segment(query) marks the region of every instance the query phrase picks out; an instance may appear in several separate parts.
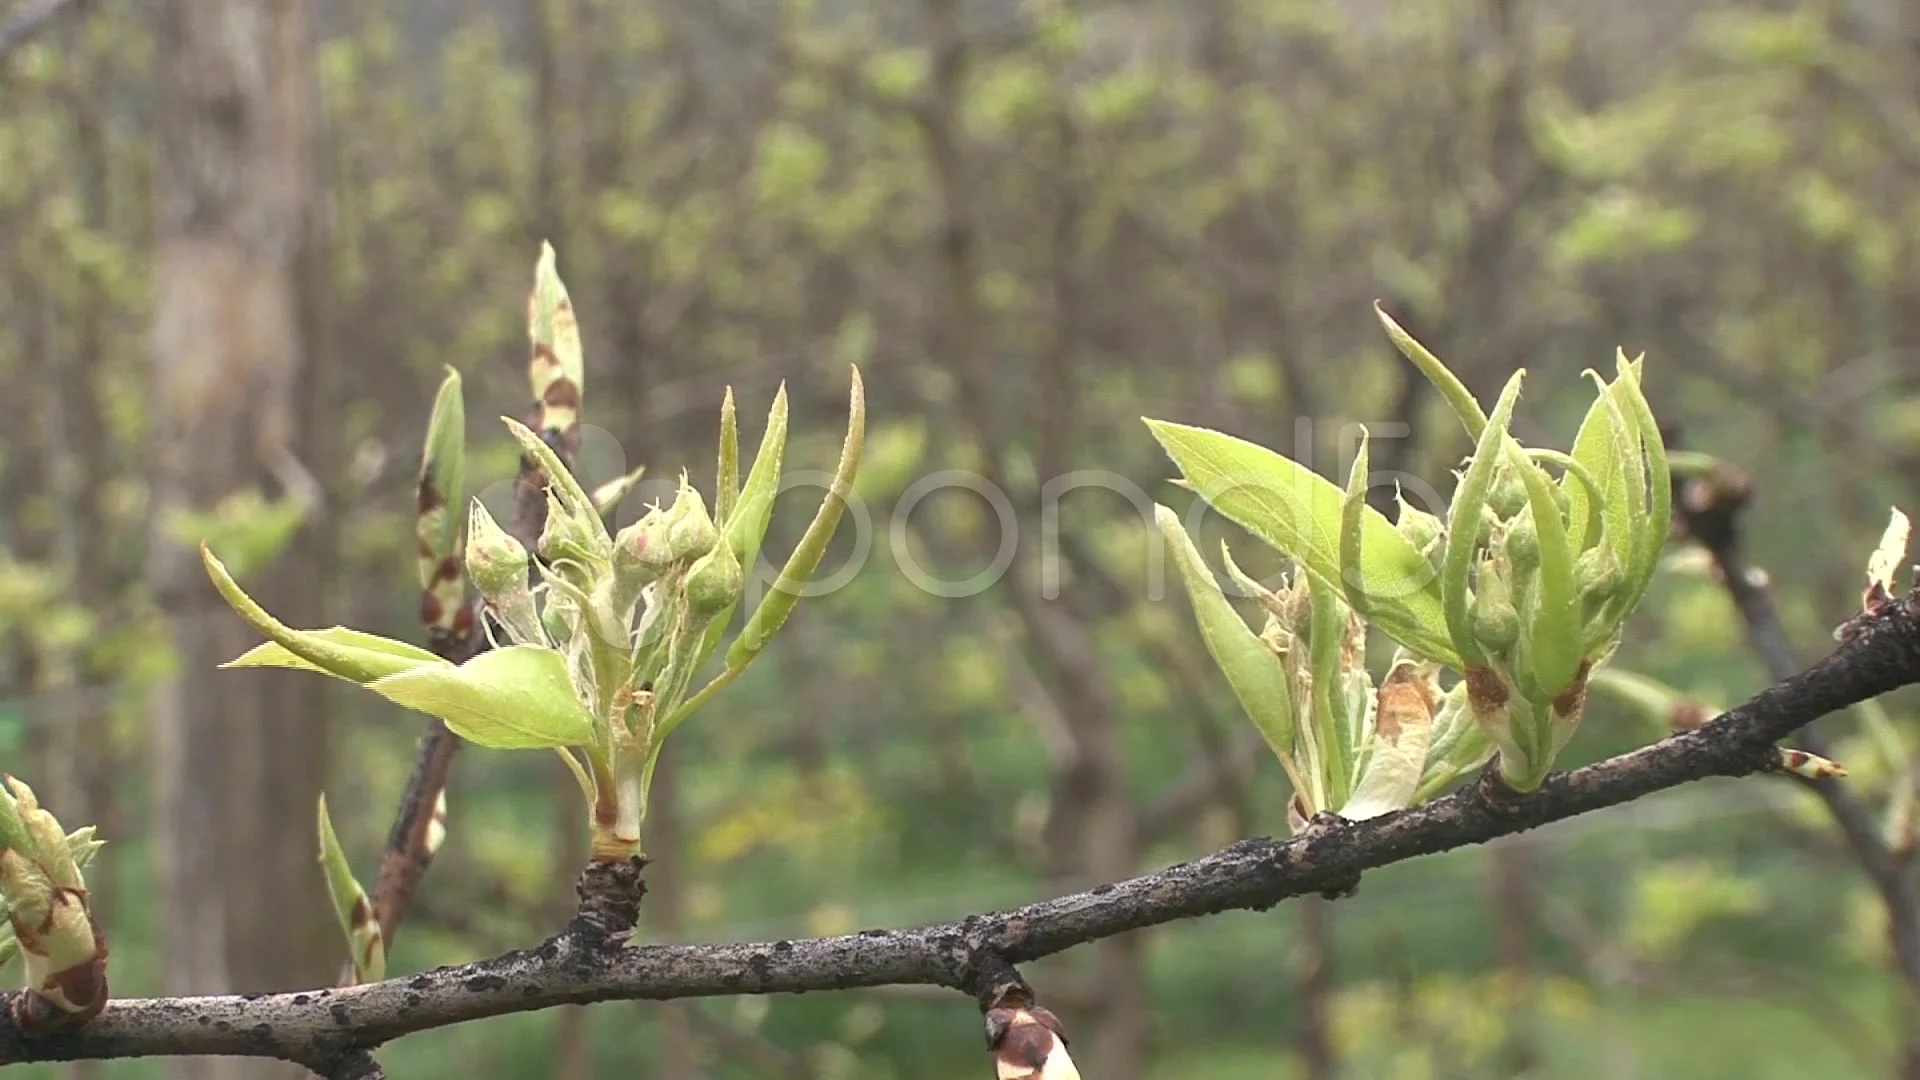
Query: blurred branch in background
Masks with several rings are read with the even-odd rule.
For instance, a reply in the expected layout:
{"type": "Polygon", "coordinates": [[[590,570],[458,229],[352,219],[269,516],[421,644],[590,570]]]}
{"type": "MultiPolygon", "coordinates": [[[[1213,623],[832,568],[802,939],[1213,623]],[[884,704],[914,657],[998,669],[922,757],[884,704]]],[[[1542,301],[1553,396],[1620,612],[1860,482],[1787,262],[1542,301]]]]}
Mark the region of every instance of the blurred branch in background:
{"type": "MultiPolygon", "coordinates": [[[[1710,554],[1718,577],[1739,614],[1748,639],[1771,679],[1788,678],[1802,667],[1769,591],[1766,573],[1748,563],[1741,550],[1740,540],[1753,489],[1748,477],[1723,463],[1708,471],[1675,477],[1676,525],[1710,554]]],[[[1893,851],[1868,807],[1845,782],[1833,779],[1799,781],[1818,794],[1856,862],[1875,887],[1885,914],[1894,962],[1905,988],[1905,1003],[1897,1029],[1904,1037],[1901,1059],[1894,1075],[1909,1080],[1920,1080],[1920,895],[1916,895],[1911,851],[1893,851]]],[[[1808,752],[1829,758],[1836,754],[1828,738],[1811,725],[1795,734],[1795,741],[1808,752]]],[[[1902,775],[1897,782],[1912,783],[1902,775]]]]}

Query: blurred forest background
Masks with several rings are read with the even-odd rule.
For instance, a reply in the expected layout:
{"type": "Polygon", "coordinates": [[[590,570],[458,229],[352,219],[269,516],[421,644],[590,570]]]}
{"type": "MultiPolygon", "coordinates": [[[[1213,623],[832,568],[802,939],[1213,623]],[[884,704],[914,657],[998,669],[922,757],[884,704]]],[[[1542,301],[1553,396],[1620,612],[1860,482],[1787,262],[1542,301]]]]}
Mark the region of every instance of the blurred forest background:
{"type": "MultiPolygon", "coordinates": [[[[345,957],[314,856],[313,801],[324,785],[350,858],[370,876],[421,733],[421,717],[299,674],[213,671],[252,640],[205,586],[189,545],[207,535],[288,622],[419,637],[411,513],[420,435],[444,364],[466,376],[474,487],[511,481],[515,455],[494,416],[525,411],[525,300],[540,240],[553,240],[585,330],[588,479],[638,465],[710,486],[719,397],[734,386],[751,446],[779,381],[795,395],[790,468],[829,468],[842,430],[848,361],[865,371],[873,421],[860,490],[874,522],[872,555],[844,587],[803,604],[773,653],[675,741],[656,795],[644,933],[653,940],[776,938],[953,918],[1152,869],[1285,824],[1283,782],[1202,651],[1179,589],[1150,594],[1144,515],[1100,490],[1065,499],[1056,561],[1042,566],[1040,485],[1078,469],[1107,469],[1184,508],[1140,415],[1222,428],[1335,469],[1341,424],[1374,425],[1373,463],[1448,489],[1466,439],[1373,320],[1376,297],[1487,400],[1516,366],[1529,367],[1523,437],[1565,447],[1590,396],[1579,372],[1645,349],[1650,398],[1687,447],[1737,463],[1755,483],[1748,540],[1808,658],[1858,600],[1861,565],[1893,502],[1920,510],[1920,10],[1917,0],[711,0],[161,0],[73,0],[0,63],[0,374],[0,755],[71,826],[93,821],[110,844],[91,873],[120,996],[326,984],[345,957]],[[991,566],[1003,534],[988,501],[951,487],[918,502],[897,550],[886,527],[916,479],[964,468],[1010,494],[1019,554],[992,590],[946,599],[915,585],[894,553],[951,582],[991,566]]],[[[1069,1029],[1089,1080],[1885,1077],[1917,1024],[1889,964],[1882,910],[1811,796],[1787,783],[1700,783],[1529,836],[1373,873],[1354,898],[1210,918],[1085,947],[1027,972],[1069,1029]]],[[[836,1079],[985,1075],[978,1014],[956,994],[894,991],[555,1010],[411,1036],[383,1055],[392,1076],[836,1079]]],[[[566,918],[584,846],[575,785],[552,757],[466,750],[454,766],[448,839],[393,947],[393,973],[537,942],[566,918]]],[[[1767,681],[1720,586],[1676,549],[1618,661],[1716,705],[1741,701],[1767,681]]],[[[1831,722],[1863,798],[1898,809],[1901,754],[1831,722]]],[[[1615,753],[1662,733],[1648,717],[1598,697],[1569,762],[1615,753]]],[[[18,1069],[22,1076],[167,1076],[153,1061],[18,1069]]],[[[792,542],[819,493],[802,490],[777,520],[770,549],[792,542]]],[[[1900,738],[1920,743],[1920,716],[1904,698],[1887,703],[1900,738]]]]}

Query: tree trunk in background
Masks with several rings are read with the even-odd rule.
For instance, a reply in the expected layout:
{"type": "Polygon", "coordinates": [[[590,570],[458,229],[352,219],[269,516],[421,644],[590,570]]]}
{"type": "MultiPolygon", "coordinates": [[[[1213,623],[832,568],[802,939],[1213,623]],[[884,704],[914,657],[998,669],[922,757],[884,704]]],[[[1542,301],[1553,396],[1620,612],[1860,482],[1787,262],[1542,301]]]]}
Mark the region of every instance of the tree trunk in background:
{"type": "MultiPolygon", "coordinates": [[[[327,983],[336,972],[340,949],[314,853],[312,820],[326,756],[325,715],[310,677],[288,672],[216,672],[215,666],[258,642],[208,584],[193,545],[177,540],[169,520],[181,510],[206,510],[230,494],[253,488],[315,500],[319,489],[298,460],[300,420],[323,419],[294,403],[307,358],[302,283],[312,198],[311,39],[306,0],[166,0],[159,8],[156,302],[152,337],[151,534],[148,575],[178,658],[174,676],[157,691],[154,711],[156,827],[164,992],[171,994],[266,990],[327,983]]],[[[325,546],[308,536],[245,585],[271,610],[294,626],[319,623],[319,555],[325,546]]],[[[179,1076],[233,1077],[287,1069],[221,1060],[181,1060],[179,1076]]]]}
{"type": "Polygon", "coordinates": [[[1508,1027],[1500,1060],[1500,1075],[1517,1078],[1533,1075],[1539,1066],[1536,997],[1538,992],[1535,953],[1536,932],[1540,921],[1539,879],[1542,870],[1536,839],[1521,833],[1489,847],[1492,905],[1498,921],[1496,951],[1503,979],[1501,993],[1510,1006],[1507,1016],[1508,1027]]]}

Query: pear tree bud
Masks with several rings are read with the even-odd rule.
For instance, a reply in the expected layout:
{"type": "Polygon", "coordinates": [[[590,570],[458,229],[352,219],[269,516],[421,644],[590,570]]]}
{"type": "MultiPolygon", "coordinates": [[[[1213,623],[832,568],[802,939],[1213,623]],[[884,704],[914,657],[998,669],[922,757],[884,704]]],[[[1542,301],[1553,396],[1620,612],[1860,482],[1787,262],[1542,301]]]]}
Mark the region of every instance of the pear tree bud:
{"type": "Polygon", "coordinates": [[[1537,570],[1540,564],[1540,546],[1538,536],[1530,516],[1523,516],[1509,523],[1506,530],[1503,543],[1506,554],[1514,570],[1519,573],[1526,574],[1537,570]]]}
{"type": "Polygon", "coordinates": [[[1497,469],[1489,491],[1487,505],[1500,520],[1511,520],[1520,514],[1528,505],[1527,490],[1523,481],[1515,470],[1503,462],[1497,469]]]}
{"type": "Polygon", "coordinates": [[[688,485],[683,476],[681,487],[672,506],[667,510],[664,525],[666,549],[674,561],[690,561],[708,554],[722,537],[709,514],[703,499],[697,490],[688,485]]]}
{"type": "Polygon", "coordinates": [[[709,552],[695,561],[689,569],[686,584],[687,607],[696,616],[711,618],[727,610],[741,596],[743,585],[742,567],[730,544],[716,544],[709,552]]]}
{"type": "Polygon", "coordinates": [[[1439,518],[1409,504],[1402,497],[1399,502],[1399,515],[1395,525],[1396,530],[1418,550],[1424,554],[1441,539],[1445,527],[1439,518]]]}
{"type": "Polygon", "coordinates": [[[538,542],[539,553],[551,564],[564,560],[590,565],[604,550],[605,540],[603,528],[597,520],[588,521],[568,511],[559,499],[549,491],[546,522],[538,542]]]}
{"type": "Polygon", "coordinates": [[[1575,565],[1576,585],[1582,597],[1590,603],[1601,603],[1616,594],[1624,583],[1624,573],[1607,545],[1602,544],[1583,552],[1577,559],[1575,565]]]}
{"type": "Polygon", "coordinates": [[[529,556],[523,545],[497,523],[477,498],[471,503],[465,558],[469,575],[513,641],[522,644],[546,644],[548,639],[540,632],[540,623],[528,579],[529,556]]]}
{"type": "Polygon", "coordinates": [[[1493,562],[1482,563],[1471,610],[1472,630],[1475,637],[1492,652],[1499,652],[1511,648],[1519,637],[1520,619],[1511,599],[1510,588],[1504,576],[1493,562]]]}

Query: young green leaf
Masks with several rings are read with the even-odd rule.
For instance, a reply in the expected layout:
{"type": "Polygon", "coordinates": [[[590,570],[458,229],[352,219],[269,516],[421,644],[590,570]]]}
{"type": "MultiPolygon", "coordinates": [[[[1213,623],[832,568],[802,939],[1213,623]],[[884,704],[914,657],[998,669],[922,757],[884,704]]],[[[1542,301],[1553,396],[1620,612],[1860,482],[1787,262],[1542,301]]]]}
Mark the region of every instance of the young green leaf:
{"type": "Polygon", "coordinates": [[[1596,398],[1577,434],[1571,456],[1593,475],[1601,489],[1598,495],[1574,484],[1572,476],[1562,480],[1568,499],[1569,535],[1585,538],[1596,529],[1622,567],[1632,565],[1637,523],[1645,517],[1645,490],[1641,475],[1641,456],[1633,426],[1622,407],[1620,391],[1590,369],[1585,373],[1597,386],[1596,398]]]}
{"type": "Polygon", "coordinates": [[[440,717],[456,734],[477,745],[502,749],[531,749],[586,745],[594,740],[594,720],[575,695],[568,677],[565,659],[557,651],[531,646],[518,645],[486,652],[458,667],[421,667],[373,681],[367,687],[405,707],[440,717]]]}
{"type": "MultiPolygon", "coordinates": [[[[311,638],[343,647],[387,654],[407,663],[408,667],[419,665],[444,665],[449,662],[429,651],[405,642],[381,637],[342,626],[302,632],[311,638]]],[[[344,679],[349,677],[328,670],[297,655],[278,643],[269,641],[220,666],[224,668],[281,668],[314,672],[344,679]]]]}
{"type": "Polygon", "coordinates": [[[1316,580],[1309,574],[1306,582],[1311,600],[1310,627],[1308,636],[1312,727],[1320,759],[1309,768],[1321,775],[1325,790],[1314,805],[1314,810],[1331,810],[1350,790],[1352,763],[1356,750],[1347,737],[1349,729],[1342,686],[1346,657],[1346,627],[1349,617],[1346,607],[1337,600],[1339,588],[1316,580]]]}
{"type": "Polygon", "coordinates": [[[590,497],[597,512],[603,517],[612,512],[643,478],[646,472],[644,465],[623,475],[598,486],[591,492],[590,497]]]}
{"type": "Polygon", "coordinates": [[[1554,696],[1572,682],[1583,658],[1583,622],[1574,571],[1575,555],[1553,493],[1553,482],[1509,439],[1506,444],[1510,463],[1525,483],[1540,551],[1540,562],[1530,614],[1529,653],[1535,677],[1544,693],[1554,696]]]}
{"type": "Polygon", "coordinates": [[[385,956],[382,935],[365,892],[352,873],[338,840],[323,793],[318,800],[318,824],[320,848],[320,860],[336,914],[348,943],[356,980],[361,984],[377,981],[384,977],[385,956]]]}
{"type": "Polygon", "coordinates": [[[590,536],[597,533],[601,546],[610,549],[611,539],[592,499],[583,489],[576,478],[542,437],[517,420],[503,416],[503,421],[526,455],[532,458],[548,479],[548,490],[568,517],[577,522],[592,522],[583,529],[590,536]]]}
{"type": "Polygon", "coordinates": [[[1339,540],[1341,591],[1350,607],[1363,617],[1368,616],[1370,606],[1366,592],[1363,567],[1364,513],[1369,467],[1368,432],[1362,427],[1361,437],[1350,472],[1342,509],[1339,540]]]}
{"type": "Polygon", "coordinates": [[[724,392],[721,414],[715,508],[714,513],[715,521],[724,528],[739,497],[739,445],[736,410],[731,385],[724,392]]]}
{"type": "Polygon", "coordinates": [[[846,506],[864,445],[866,415],[863,385],[857,368],[853,368],[848,432],[829,492],[770,590],[728,650],[727,666],[734,669],[744,668],[782,626],[799,599],[801,590],[816,570],[846,506]]]}
{"type": "Polygon", "coordinates": [[[1473,565],[1481,519],[1500,454],[1525,372],[1516,371],[1504,388],[1489,422],[1482,430],[1470,464],[1455,493],[1448,517],[1447,538],[1440,584],[1445,624],[1464,666],[1484,665],[1485,657],[1472,632],[1469,577],[1473,565]]]}
{"type": "MultiPolygon", "coordinates": [[[[1619,377],[1616,382],[1622,389],[1628,415],[1635,424],[1646,455],[1645,478],[1640,489],[1650,496],[1651,508],[1637,535],[1631,561],[1622,560],[1627,569],[1624,610],[1631,611],[1644,594],[1656,570],[1669,533],[1671,514],[1671,481],[1663,438],[1640,383],[1644,358],[1629,362],[1622,351],[1617,358],[1619,377]]],[[[1632,478],[1639,479],[1642,475],[1637,449],[1633,456],[1632,478]]]]}
{"type": "Polygon", "coordinates": [[[1293,710],[1283,663],[1235,611],[1174,511],[1156,504],[1154,520],[1167,542],[1176,568],[1190,598],[1203,643],[1228,682],[1243,709],[1274,752],[1284,760],[1293,757],[1293,710]]]}
{"type": "Polygon", "coordinates": [[[767,529],[783,466],[788,427],[788,398],[783,382],[778,389],[768,415],[767,424],[755,459],[744,485],[723,525],[729,541],[746,572],[752,573],[767,529]]]}
{"type": "Polygon", "coordinates": [[[444,659],[405,643],[337,628],[329,631],[300,631],[291,629],[271,616],[238,586],[225,567],[203,543],[202,550],[203,563],[217,590],[244,620],[291,655],[291,660],[272,650],[263,653],[257,649],[229,664],[241,666],[267,666],[302,667],[293,660],[304,661],[311,669],[363,684],[376,679],[425,666],[452,667],[444,659]]]}
{"type": "MultiPolygon", "coordinates": [[[[1296,462],[1255,444],[1206,429],[1147,419],[1146,424],[1191,485],[1215,509],[1304,566],[1311,575],[1336,592],[1341,590],[1340,537],[1344,492],[1296,462]]],[[[1369,507],[1361,509],[1359,564],[1374,624],[1421,655],[1456,664],[1459,658],[1447,635],[1447,628],[1433,571],[1419,551],[1376,511],[1369,507]]]]}
{"type": "Polygon", "coordinates": [[[1488,417],[1472,394],[1442,362],[1409,334],[1385,312],[1377,300],[1374,305],[1376,314],[1397,349],[1428,378],[1460,419],[1470,439],[1478,442],[1488,422],[1488,417]]]}

